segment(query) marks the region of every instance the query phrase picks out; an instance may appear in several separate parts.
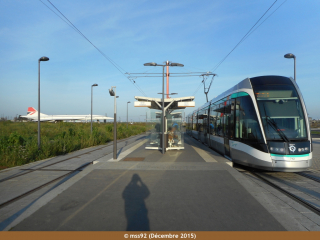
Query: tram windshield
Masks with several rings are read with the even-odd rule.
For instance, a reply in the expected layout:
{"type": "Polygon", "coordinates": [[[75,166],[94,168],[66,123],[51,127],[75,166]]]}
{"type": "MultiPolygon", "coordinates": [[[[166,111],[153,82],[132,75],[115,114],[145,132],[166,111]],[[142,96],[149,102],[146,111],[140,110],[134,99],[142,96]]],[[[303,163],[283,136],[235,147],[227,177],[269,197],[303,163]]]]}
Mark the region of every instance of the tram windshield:
{"type": "Polygon", "coordinates": [[[267,140],[279,140],[286,141],[299,140],[307,138],[306,124],[300,100],[294,86],[290,85],[256,85],[254,89],[265,132],[267,140]]]}

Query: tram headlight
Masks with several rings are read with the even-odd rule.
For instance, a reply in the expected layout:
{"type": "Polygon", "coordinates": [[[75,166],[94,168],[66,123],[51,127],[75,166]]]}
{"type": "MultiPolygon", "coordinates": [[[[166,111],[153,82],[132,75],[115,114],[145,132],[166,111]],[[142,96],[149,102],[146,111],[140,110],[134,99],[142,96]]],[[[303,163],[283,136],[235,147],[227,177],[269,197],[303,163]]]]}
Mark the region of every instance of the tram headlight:
{"type": "Polygon", "coordinates": [[[309,152],[309,147],[301,147],[303,148],[299,148],[298,151],[302,153],[305,153],[309,152]]]}
{"type": "Polygon", "coordinates": [[[270,147],[269,149],[271,153],[280,154],[285,154],[285,148],[281,147],[270,147]]]}
{"type": "Polygon", "coordinates": [[[303,148],[298,148],[298,152],[301,153],[305,153],[309,152],[309,148],[307,147],[301,147],[303,148]]]}

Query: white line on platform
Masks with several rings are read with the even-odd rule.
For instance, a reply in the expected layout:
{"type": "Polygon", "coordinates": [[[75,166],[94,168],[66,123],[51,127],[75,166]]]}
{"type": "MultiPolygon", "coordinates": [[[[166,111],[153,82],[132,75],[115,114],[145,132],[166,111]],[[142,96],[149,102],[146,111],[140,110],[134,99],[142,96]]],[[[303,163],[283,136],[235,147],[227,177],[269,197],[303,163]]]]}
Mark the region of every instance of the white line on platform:
{"type": "Polygon", "coordinates": [[[233,167],[233,162],[226,162],[226,164],[227,164],[232,167],[233,167]]]}
{"type": "Polygon", "coordinates": [[[112,158],[107,161],[108,162],[117,162],[121,160],[135,150],[141,146],[145,143],[146,143],[148,139],[144,140],[134,146],[120,154],[116,160],[115,160],[112,158]]]}
{"type": "Polygon", "coordinates": [[[207,162],[217,162],[216,160],[205,151],[201,149],[194,146],[192,146],[197,153],[207,162]]]}

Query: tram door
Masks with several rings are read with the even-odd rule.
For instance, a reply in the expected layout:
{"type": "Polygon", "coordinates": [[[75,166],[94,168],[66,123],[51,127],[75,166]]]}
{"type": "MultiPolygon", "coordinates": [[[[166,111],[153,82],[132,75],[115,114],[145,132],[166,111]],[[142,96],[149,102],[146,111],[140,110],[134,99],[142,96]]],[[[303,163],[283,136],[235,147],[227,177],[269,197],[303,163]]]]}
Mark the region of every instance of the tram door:
{"type": "Polygon", "coordinates": [[[208,128],[208,114],[209,116],[208,111],[209,111],[208,109],[206,110],[205,111],[203,122],[203,129],[204,137],[203,142],[207,144],[208,144],[207,138],[208,128]]]}
{"type": "Polygon", "coordinates": [[[234,138],[234,109],[235,103],[234,99],[233,99],[226,101],[225,110],[225,133],[224,137],[225,155],[229,157],[230,157],[230,148],[229,141],[234,138]]]}

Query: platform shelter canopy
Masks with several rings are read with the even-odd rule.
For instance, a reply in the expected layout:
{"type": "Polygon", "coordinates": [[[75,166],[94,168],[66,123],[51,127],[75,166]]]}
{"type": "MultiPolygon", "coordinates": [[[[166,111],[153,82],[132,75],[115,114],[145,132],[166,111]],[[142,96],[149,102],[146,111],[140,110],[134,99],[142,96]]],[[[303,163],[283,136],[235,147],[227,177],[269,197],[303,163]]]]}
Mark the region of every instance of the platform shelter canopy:
{"type": "MultiPolygon", "coordinates": [[[[164,99],[164,106],[166,110],[173,110],[184,109],[187,107],[195,107],[194,96],[188,96],[190,97],[172,98],[168,98],[164,99]]],[[[162,109],[162,98],[155,98],[145,97],[135,96],[135,98],[138,102],[138,103],[134,106],[139,107],[138,105],[143,106],[143,104],[140,105],[139,102],[147,102],[151,102],[151,105],[149,104],[144,105],[151,109],[155,109],[160,110],[162,109]]]]}

